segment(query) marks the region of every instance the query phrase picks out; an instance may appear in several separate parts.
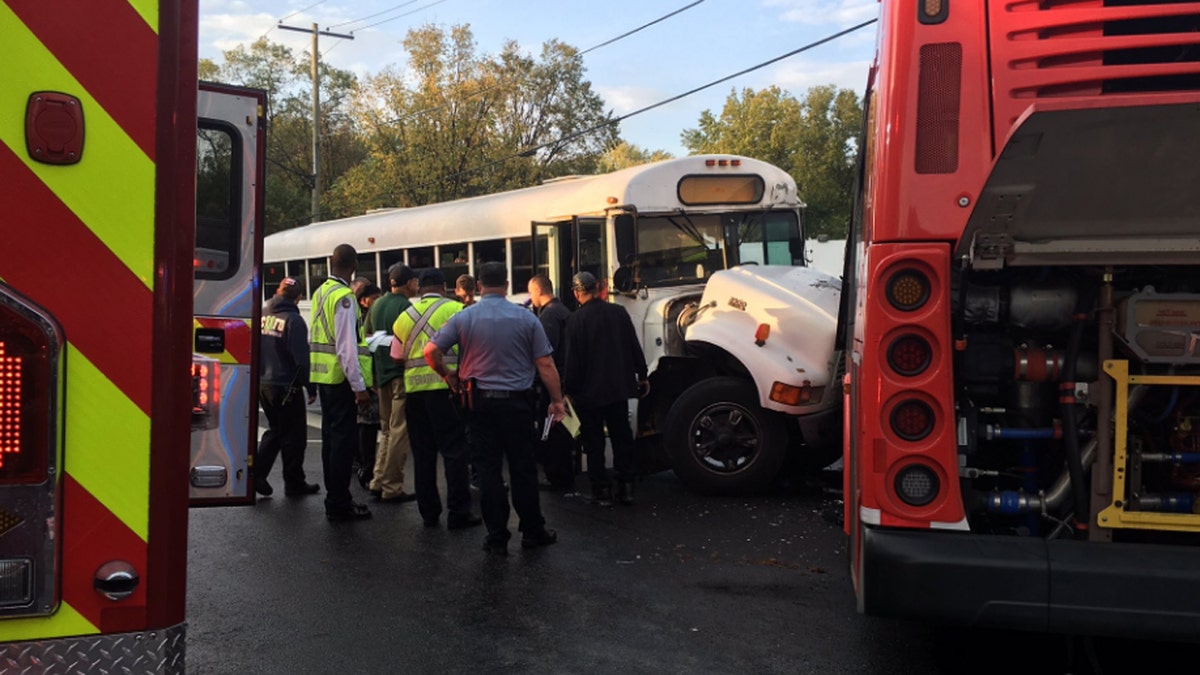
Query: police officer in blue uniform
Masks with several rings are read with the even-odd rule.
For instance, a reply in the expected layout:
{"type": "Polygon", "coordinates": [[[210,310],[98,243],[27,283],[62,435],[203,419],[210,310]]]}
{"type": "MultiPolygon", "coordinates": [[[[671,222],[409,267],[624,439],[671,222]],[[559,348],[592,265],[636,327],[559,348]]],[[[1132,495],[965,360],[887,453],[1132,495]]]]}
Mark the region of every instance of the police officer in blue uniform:
{"type": "Polygon", "coordinates": [[[534,448],[535,415],[548,415],[554,423],[563,419],[564,404],[550,343],[538,319],[531,312],[507,300],[508,280],[505,264],[496,262],[481,264],[477,277],[481,295],[480,301],[452,316],[424,349],[427,364],[456,392],[461,392],[467,411],[472,457],[480,472],[481,510],[488,531],[483,549],[491,555],[507,556],[509,505],[502,474],[505,459],[508,463],[513,509],[517,511],[523,548],[536,548],[557,542],[557,532],[546,529],[540,506],[534,448]],[[535,410],[533,379],[539,375],[551,398],[547,411],[535,410]],[[444,357],[456,344],[459,349],[457,371],[446,370],[444,357]]]}

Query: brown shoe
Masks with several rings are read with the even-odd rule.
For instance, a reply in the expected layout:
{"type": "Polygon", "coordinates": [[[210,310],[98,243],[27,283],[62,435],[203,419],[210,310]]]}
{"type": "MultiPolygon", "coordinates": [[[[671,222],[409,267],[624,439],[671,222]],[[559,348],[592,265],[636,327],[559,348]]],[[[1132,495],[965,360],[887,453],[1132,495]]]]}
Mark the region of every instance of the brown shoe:
{"type": "Polygon", "coordinates": [[[416,500],[416,495],[412,493],[402,492],[392,496],[384,496],[380,495],[375,501],[382,503],[388,503],[390,504],[411,502],[416,500]]]}

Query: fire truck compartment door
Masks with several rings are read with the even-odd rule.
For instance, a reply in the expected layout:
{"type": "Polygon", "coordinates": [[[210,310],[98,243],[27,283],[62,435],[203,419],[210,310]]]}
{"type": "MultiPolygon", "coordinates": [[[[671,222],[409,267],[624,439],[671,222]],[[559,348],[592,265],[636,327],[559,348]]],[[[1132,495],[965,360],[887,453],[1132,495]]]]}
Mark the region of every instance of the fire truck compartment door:
{"type": "Polygon", "coordinates": [[[196,244],[194,262],[193,355],[193,401],[189,493],[191,506],[254,504],[253,451],[258,439],[257,353],[258,345],[262,193],[261,175],[266,97],[263,91],[202,83],[199,89],[196,170],[196,244]]]}

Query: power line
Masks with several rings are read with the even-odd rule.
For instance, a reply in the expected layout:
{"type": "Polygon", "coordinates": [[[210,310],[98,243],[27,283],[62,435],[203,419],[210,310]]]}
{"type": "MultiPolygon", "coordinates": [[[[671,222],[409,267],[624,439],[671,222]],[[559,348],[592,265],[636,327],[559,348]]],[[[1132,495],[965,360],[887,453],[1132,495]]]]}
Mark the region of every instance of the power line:
{"type": "MultiPolygon", "coordinates": [[[[295,11],[281,18],[277,21],[277,25],[282,23],[286,20],[290,18],[324,3],[328,0],[318,0],[317,2],[295,11]]],[[[267,36],[276,26],[276,25],[273,25],[258,38],[261,40],[267,36]]]]}
{"type": "Polygon", "coordinates": [[[558,146],[643,113],[673,102],[740,76],[754,71],[853,33],[877,22],[879,19],[872,19],[830,35],[792,51],[671,97],[558,139],[535,146],[479,166],[443,176],[429,182],[416,186],[415,189],[427,187],[441,182],[487,169],[519,157],[528,157],[547,147],[558,146]]]}
{"type": "Polygon", "coordinates": [[[401,14],[398,14],[394,17],[384,19],[372,24],[368,24],[355,29],[353,30],[365,30],[377,25],[392,22],[397,19],[401,19],[405,17],[411,16],[417,12],[423,11],[435,5],[443,4],[446,0],[437,0],[423,7],[419,7],[412,11],[401,14]]]}
{"type": "Polygon", "coordinates": [[[696,1],[650,22],[616,37],[579,52],[580,56],[613,43],[673,16],[704,2],[706,0],[696,0],[696,1]]]}
{"type": "MultiPolygon", "coordinates": [[[[697,0],[689,4],[630,31],[577,53],[579,56],[616,42],[695,6],[706,0],[697,0]]],[[[406,114],[388,121],[379,123],[375,126],[389,126],[427,113],[434,112],[449,107],[451,102],[406,114]]],[[[506,82],[502,81],[466,95],[462,100],[468,100],[513,82],[513,80],[506,82]]]]}
{"type": "Polygon", "coordinates": [[[379,16],[415,3],[419,0],[408,0],[408,1],[381,11],[352,20],[332,25],[328,28],[334,28],[359,22],[379,16]]]}
{"type": "Polygon", "coordinates": [[[318,0],[318,1],[301,9],[295,11],[279,19],[277,23],[281,23],[286,20],[290,18],[315,7],[322,4],[328,0],[318,0]]]}

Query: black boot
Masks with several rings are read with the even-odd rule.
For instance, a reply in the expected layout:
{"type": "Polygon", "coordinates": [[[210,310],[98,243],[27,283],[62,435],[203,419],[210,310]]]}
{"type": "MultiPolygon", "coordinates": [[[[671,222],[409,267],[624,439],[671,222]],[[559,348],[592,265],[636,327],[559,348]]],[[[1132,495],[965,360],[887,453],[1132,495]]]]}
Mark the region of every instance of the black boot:
{"type": "Polygon", "coordinates": [[[616,490],[616,501],[623,505],[632,505],[634,502],[634,488],[632,480],[618,480],[616,490]]]}
{"type": "Polygon", "coordinates": [[[592,494],[590,502],[601,506],[612,506],[612,494],[611,485],[606,485],[593,484],[592,489],[592,494]]]}

